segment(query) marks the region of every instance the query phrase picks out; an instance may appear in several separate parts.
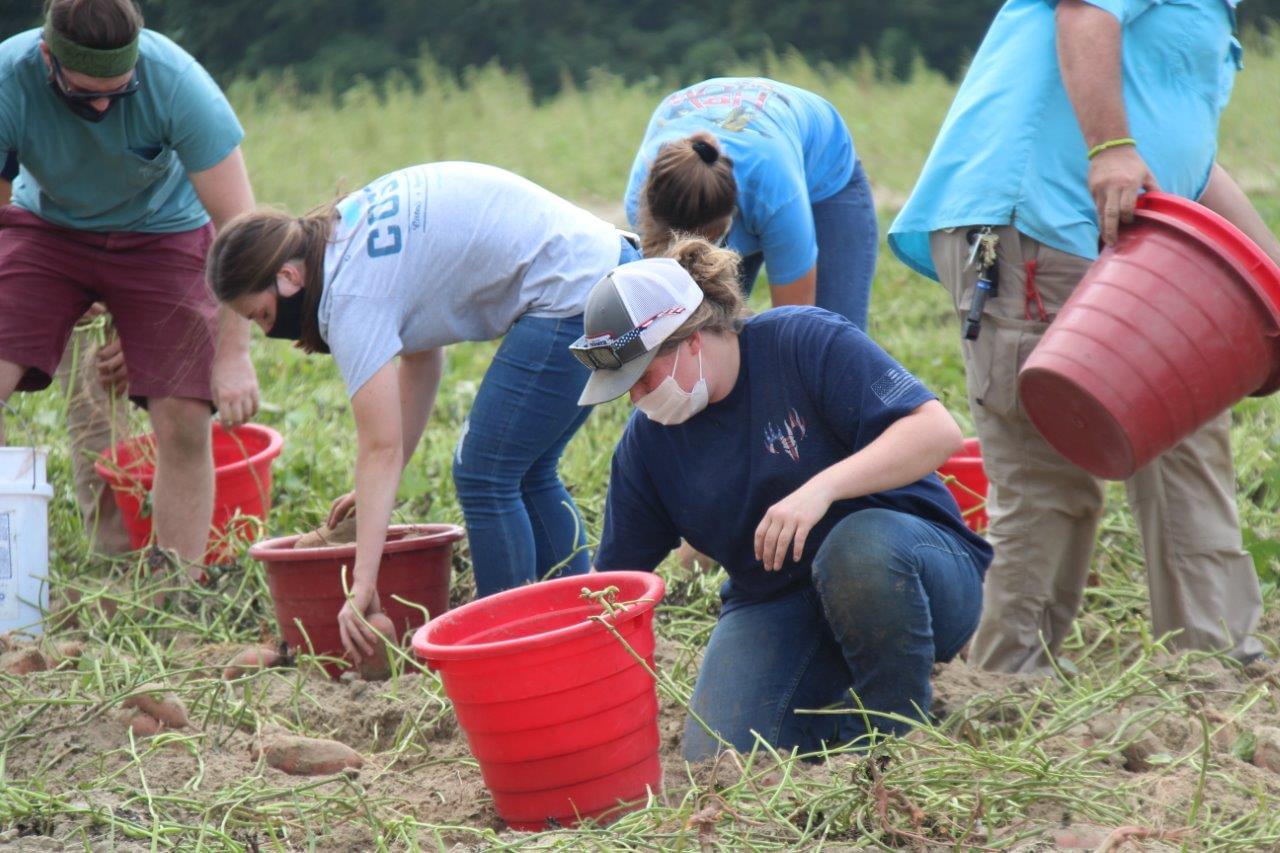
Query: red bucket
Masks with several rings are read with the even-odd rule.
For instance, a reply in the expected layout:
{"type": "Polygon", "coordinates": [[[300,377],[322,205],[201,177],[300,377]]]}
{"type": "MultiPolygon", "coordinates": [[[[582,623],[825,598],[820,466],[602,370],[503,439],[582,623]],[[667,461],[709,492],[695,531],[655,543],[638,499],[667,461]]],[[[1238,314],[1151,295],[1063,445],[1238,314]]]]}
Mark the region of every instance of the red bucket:
{"type": "Polygon", "coordinates": [[[939,468],[937,472],[955,499],[967,526],[979,534],[985,533],[989,521],[986,509],[988,481],[983,468],[979,440],[975,438],[969,438],[964,441],[962,450],[953,455],[939,468]]]}
{"type": "Polygon", "coordinates": [[[1117,245],[1102,251],[1020,371],[1019,394],[1027,415],[1046,440],[1067,459],[1100,478],[1125,479],[1245,396],[1270,394],[1280,386],[1280,268],[1231,223],[1206,208],[1176,196],[1152,192],[1140,197],[1134,223],[1121,229],[1117,245]]]}
{"type": "Polygon", "coordinates": [[[661,787],[657,699],[654,678],[604,625],[588,618],[603,612],[601,603],[580,597],[583,589],[618,588],[617,600],[628,605],[609,620],[636,655],[654,667],[653,610],[666,591],[662,579],[652,573],[620,571],[566,577],[508,590],[470,603],[424,625],[413,638],[414,651],[439,673],[500,816],[515,830],[540,830],[554,824],[570,826],[588,818],[613,818],[641,806],[661,787]]]}
{"type": "MultiPolygon", "coordinates": [[[[238,538],[250,540],[256,535],[253,524],[243,519],[232,524],[234,516],[250,516],[265,520],[271,502],[272,462],[282,452],[283,440],[279,433],[266,426],[247,424],[228,432],[215,422],[212,427],[212,450],[215,473],[215,487],[211,543],[205,562],[211,564],[230,557],[235,550],[231,540],[238,538]]],[[[133,549],[141,549],[152,540],[151,492],[154,480],[156,453],[154,433],[121,442],[103,453],[95,463],[97,474],[109,484],[133,549]]]]}
{"type": "MultiPolygon", "coordinates": [[[[341,569],[347,566],[347,585],[351,584],[356,545],[296,549],[292,546],[300,537],[296,535],[265,540],[251,547],[250,556],[264,564],[281,636],[291,648],[306,650],[313,654],[341,657],[344,651],[336,619],[345,601],[341,569]]],[[[453,544],[466,536],[461,526],[443,524],[394,525],[389,528],[378,575],[377,587],[383,612],[392,620],[398,638],[423,622],[421,611],[399,601],[395,597],[423,606],[434,619],[448,610],[453,544]]],[[[329,664],[325,667],[334,678],[345,668],[337,664],[329,664]]]]}

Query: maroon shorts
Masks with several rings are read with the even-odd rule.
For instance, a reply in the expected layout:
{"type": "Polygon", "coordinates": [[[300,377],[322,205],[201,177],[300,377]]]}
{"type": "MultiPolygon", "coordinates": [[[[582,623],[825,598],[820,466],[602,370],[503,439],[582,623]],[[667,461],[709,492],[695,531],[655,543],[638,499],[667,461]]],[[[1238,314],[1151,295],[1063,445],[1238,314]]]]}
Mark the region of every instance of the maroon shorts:
{"type": "Polygon", "coordinates": [[[94,301],[105,302],[122,342],[127,371],[129,396],[144,406],[146,399],[176,397],[211,401],[211,368],[215,349],[216,303],[204,280],[204,262],[214,233],[211,225],[180,233],[85,232],[56,226],[23,209],[11,205],[0,207],[0,359],[27,368],[17,390],[41,390],[49,385],[76,322],[94,301]]]}

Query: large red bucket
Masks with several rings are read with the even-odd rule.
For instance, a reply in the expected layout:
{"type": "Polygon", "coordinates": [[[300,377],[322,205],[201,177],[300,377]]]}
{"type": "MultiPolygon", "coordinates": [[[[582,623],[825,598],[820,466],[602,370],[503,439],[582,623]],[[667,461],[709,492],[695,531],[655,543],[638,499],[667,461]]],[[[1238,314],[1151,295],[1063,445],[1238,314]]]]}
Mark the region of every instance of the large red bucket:
{"type": "Polygon", "coordinates": [[[499,814],[515,830],[538,830],[555,824],[569,826],[589,818],[609,819],[642,806],[661,783],[655,680],[632,653],[654,666],[653,610],[666,591],[660,577],[646,572],[606,572],[562,578],[508,590],[468,604],[424,625],[413,638],[414,650],[440,675],[499,814]],[[581,597],[583,588],[598,591],[617,586],[617,601],[626,609],[608,618],[632,652],[602,623],[589,618],[603,613],[602,603],[581,597]]]}
{"type": "Polygon", "coordinates": [[[1101,252],[1026,362],[1019,375],[1019,396],[1027,415],[1046,440],[1066,458],[1098,477],[1123,480],[1246,396],[1270,394],[1280,386],[1280,268],[1230,222],[1200,205],[1175,196],[1152,192],[1140,197],[1134,223],[1121,229],[1117,245],[1101,252]]]}
{"type": "Polygon", "coordinates": [[[986,506],[988,483],[983,466],[979,441],[976,437],[964,440],[962,449],[947,460],[937,472],[957,502],[966,525],[972,530],[980,534],[985,533],[989,522],[986,506]]]}
{"type": "MultiPolygon", "coordinates": [[[[237,515],[265,520],[271,503],[272,463],[282,452],[283,440],[279,433],[265,425],[245,424],[228,432],[215,422],[212,427],[212,447],[215,483],[211,544],[205,564],[212,564],[233,556],[235,539],[252,540],[256,534],[253,524],[245,519],[232,523],[237,515]]],[[[154,483],[156,453],[154,433],[126,440],[105,451],[94,464],[98,475],[109,484],[133,549],[147,546],[152,537],[151,491],[154,483]]]]}
{"type": "MultiPolygon", "coordinates": [[[[342,579],[343,567],[347,567],[347,585],[351,586],[356,548],[354,544],[322,548],[294,548],[298,535],[270,539],[253,545],[249,556],[264,563],[281,637],[291,648],[305,650],[313,654],[341,657],[344,651],[336,617],[346,601],[342,579]]],[[[382,611],[391,619],[398,639],[423,622],[421,611],[396,598],[425,607],[432,619],[448,610],[452,564],[453,544],[466,536],[461,526],[442,524],[417,525],[394,525],[389,528],[380,566],[377,585],[382,611]]],[[[329,663],[327,670],[335,678],[345,667],[329,663]]]]}

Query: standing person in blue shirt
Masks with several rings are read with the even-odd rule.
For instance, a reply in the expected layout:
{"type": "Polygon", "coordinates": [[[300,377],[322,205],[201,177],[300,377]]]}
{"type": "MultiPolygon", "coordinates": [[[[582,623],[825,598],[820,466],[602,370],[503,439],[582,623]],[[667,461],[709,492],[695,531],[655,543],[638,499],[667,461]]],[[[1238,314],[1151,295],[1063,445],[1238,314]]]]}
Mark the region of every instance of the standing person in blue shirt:
{"type": "MultiPolygon", "coordinates": [[[[931,666],[955,656],[979,622],[982,576],[992,553],[984,540],[967,529],[954,502],[933,471],[961,445],[960,429],[932,393],[846,319],[813,307],[782,308],[747,319],[737,285],[738,256],[697,238],[679,241],[666,256],[620,266],[596,285],[587,301],[584,338],[573,348],[581,361],[595,368],[580,401],[588,406],[629,392],[636,408],[614,453],[597,569],[653,570],[682,538],[726,567],[729,577],[694,692],[691,709],[722,739],[741,752],[752,748],[757,733],[773,746],[809,752],[878,732],[899,734],[931,708],[931,666]],[[799,710],[851,705],[855,700],[868,714],[804,715],[799,710]]],[[[685,728],[684,755],[693,761],[715,754],[719,742],[691,717],[685,728]]]]}
{"type": "Polygon", "coordinates": [[[13,186],[13,203],[0,209],[0,398],[49,386],[76,322],[96,302],[104,302],[120,335],[130,397],[146,406],[157,437],[157,468],[153,503],[157,545],[176,554],[193,577],[200,574],[212,515],[213,475],[209,425],[210,401],[229,425],[245,421],[257,408],[258,387],[248,352],[248,324],[228,311],[215,318],[216,306],[203,281],[203,261],[215,226],[252,207],[253,199],[239,147],[243,132],[223,94],[196,61],[165,37],[146,29],[132,0],[50,0],[44,28],[21,33],[0,43],[0,151],[17,151],[20,168],[13,186]]]}
{"type": "Polygon", "coordinates": [[[625,199],[627,218],[643,237],[646,256],[661,256],[675,233],[692,233],[728,246],[744,257],[739,280],[748,295],[763,264],[767,272],[773,305],[816,305],[838,313],[865,330],[877,249],[877,224],[870,186],[846,125],[834,106],[811,92],[764,78],[715,78],[666,96],[651,118],[631,171],[625,199]]]}
{"type": "Polygon", "coordinates": [[[502,339],[461,431],[452,472],[466,523],[478,596],[547,578],[582,573],[591,567],[581,518],[556,469],[563,450],[590,413],[576,404],[588,374],[570,354],[567,346],[581,334],[583,305],[591,285],[610,269],[640,254],[614,227],[527,180],[493,166],[448,161],[415,166],[386,175],[338,202],[298,219],[272,211],[253,212],[228,225],[209,252],[208,281],[219,300],[275,337],[294,339],[308,353],[331,353],[349,392],[357,430],[355,491],[335,501],[330,517],[331,527],[355,507],[357,538],[350,599],[336,615],[345,647],[357,663],[381,642],[362,618],[381,611],[375,583],[401,474],[417,446],[433,406],[443,370],[443,348],[451,343],[502,339]]]}
{"type": "MultiPolygon", "coordinates": [[[[1280,246],[1231,177],[1215,162],[1218,122],[1240,63],[1240,46],[1233,40],[1234,3],[1227,0],[1060,0],[1008,0],[997,15],[952,104],[918,184],[890,231],[890,247],[910,267],[943,283],[962,318],[974,299],[976,271],[968,265],[968,232],[975,226],[996,226],[1000,293],[986,302],[979,338],[963,343],[970,406],[991,485],[988,506],[995,557],[985,588],[983,622],[974,638],[970,662],[999,671],[1047,672],[1082,602],[1104,496],[1101,482],[1062,458],[1037,434],[1018,403],[1016,373],[1097,254],[1098,241],[1114,242],[1119,222],[1130,220],[1140,191],[1160,189],[1197,200],[1224,215],[1279,261],[1280,246]]],[[[1172,633],[1177,648],[1224,651],[1244,661],[1262,652],[1254,632],[1261,613],[1259,584],[1250,555],[1241,548],[1227,412],[1130,478],[1125,487],[1143,539],[1155,634],[1172,633]]]]}

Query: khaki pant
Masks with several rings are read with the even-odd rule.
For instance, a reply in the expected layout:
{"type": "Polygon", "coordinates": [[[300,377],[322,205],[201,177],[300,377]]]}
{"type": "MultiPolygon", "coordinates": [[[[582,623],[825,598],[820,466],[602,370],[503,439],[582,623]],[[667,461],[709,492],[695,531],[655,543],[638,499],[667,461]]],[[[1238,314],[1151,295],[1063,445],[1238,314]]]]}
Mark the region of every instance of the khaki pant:
{"type": "MultiPolygon", "coordinates": [[[[1016,672],[1045,672],[1062,644],[1081,604],[1104,500],[1103,484],[1053,451],[1028,420],[1017,396],[1017,372],[1048,326],[1032,301],[1027,319],[1027,262],[1035,261],[1035,283],[1050,320],[1062,306],[1091,262],[1045,246],[1010,227],[998,228],[999,296],[987,300],[978,340],[963,342],[969,405],[981,444],[989,486],[990,539],[996,554],[985,581],[983,617],[971,644],[970,662],[987,669],[1016,672]]],[[[1179,631],[1171,643],[1178,648],[1228,651],[1237,658],[1247,658],[1262,652],[1259,642],[1252,636],[1261,614],[1260,588],[1251,557],[1243,550],[1235,500],[1235,478],[1229,443],[1230,413],[1224,413],[1125,481],[1127,496],[1141,535],[1147,569],[1153,627],[1156,635],[1179,631]]],[[[975,289],[976,271],[966,268],[970,249],[964,227],[933,232],[930,247],[941,282],[952,292],[959,317],[966,315],[975,289]]]]}
{"type": "Polygon", "coordinates": [[[77,504],[94,552],[110,556],[130,551],[129,540],[110,490],[94,470],[94,461],[103,450],[128,436],[128,402],[122,397],[114,398],[105,391],[98,382],[94,357],[96,350],[92,334],[78,330],[73,333],[54,376],[67,400],[67,424],[77,504]]]}

